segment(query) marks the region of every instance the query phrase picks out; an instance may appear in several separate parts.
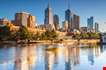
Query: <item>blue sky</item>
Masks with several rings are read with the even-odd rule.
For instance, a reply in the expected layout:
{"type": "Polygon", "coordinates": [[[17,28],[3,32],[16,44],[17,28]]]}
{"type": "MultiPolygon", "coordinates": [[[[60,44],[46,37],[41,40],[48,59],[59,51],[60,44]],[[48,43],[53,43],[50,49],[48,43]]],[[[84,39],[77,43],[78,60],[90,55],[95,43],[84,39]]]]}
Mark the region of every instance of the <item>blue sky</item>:
{"type": "MultiPolygon", "coordinates": [[[[42,24],[44,21],[44,11],[47,6],[48,2],[48,0],[0,0],[0,18],[4,18],[3,17],[7,18],[11,20],[14,19],[14,15],[17,11],[18,12],[24,11],[30,13],[35,16],[36,16],[37,20],[37,23],[42,24]]],[[[100,25],[100,29],[101,31],[106,30],[105,27],[106,27],[106,23],[103,22],[106,22],[106,0],[70,0],[70,9],[76,14],[80,16],[81,22],[80,21],[81,25],[81,26],[85,26],[87,23],[87,18],[91,16],[94,16],[95,22],[98,22],[100,25]]],[[[53,13],[54,14],[58,14],[60,19],[60,22],[64,21],[65,13],[63,12],[67,9],[67,5],[66,1],[68,0],[49,0],[51,1],[51,5],[53,13]]]]}

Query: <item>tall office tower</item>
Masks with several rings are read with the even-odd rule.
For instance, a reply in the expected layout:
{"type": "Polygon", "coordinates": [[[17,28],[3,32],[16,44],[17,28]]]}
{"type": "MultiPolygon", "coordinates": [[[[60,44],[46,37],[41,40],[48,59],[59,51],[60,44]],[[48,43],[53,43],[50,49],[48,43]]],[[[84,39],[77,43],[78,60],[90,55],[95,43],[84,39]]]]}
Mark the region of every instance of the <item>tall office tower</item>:
{"type": "Polygon", "coordinates": [[[35,27],[35,16],[34,18],[31,14],[24,12],[18,12],[20,13],[16,13],[15,16],[15,20],[14,21],[16,26],[20,26],[31,27],[35,27]]]}
{"type": "Polygon", "coordinates": [[[45,10],[45,16],[44,23],[46,27],[47,30],[55,30],[55,25],[54,27],[53,21],[52,8],[51,9],[50,4],[48,4],[48,6],[45,10]]]}
{"type": "Polygon", "coordinates": [[[80,17],[75,14],[74,14],[72,18],[72,30],[79,30],[80,28],[80,17]]]}
{"type": "Polygon", "coordinates": [[[95,32],[99,32],[99,25],[96,21],[95,26],[95,32]]]}
{"type": "Polygon", "coordinates": [[[53,20],[56,31],[57,29],[58,31],[60,27],[59,26],[59,16],[58,15],[54,15],[53,18],[54,22],[53,20]]]}
{"type": "Polygon", "coordinates": [[[67,9],[65,12],[65,20],[68,21],[68,29],[71,30],[72,20],[72,14],[70,9],[67,9]]]}
{"type": "Polygon", "coordinates": [[[65,5],[68,5],[68,8],[65,12],[65,21],[68,21],[68,30],[70,31],[71,30],[72,20],[72,13],[70,9],[70,1],[68,0],[67,1],[68,4],[65,5]]]}
{"type": "Polygon", "coordinates": [[[88,18],[87,22],[88,32],[93,32],[93,29],[94,19],[92,15],[90,18],[88,18]]]}

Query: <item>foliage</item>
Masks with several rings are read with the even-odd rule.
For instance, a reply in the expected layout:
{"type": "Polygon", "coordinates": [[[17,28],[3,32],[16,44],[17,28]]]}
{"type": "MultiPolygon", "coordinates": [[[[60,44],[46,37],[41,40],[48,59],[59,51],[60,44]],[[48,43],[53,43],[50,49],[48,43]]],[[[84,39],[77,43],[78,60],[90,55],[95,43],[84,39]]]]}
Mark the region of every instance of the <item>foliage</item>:
{"type": "Polygon", "coordinates": [[[75,34],[73,37],[73,38],[78,39],[99,39],[100,38],[100,34],[98,33],[93,33],[89,32],[91,33],[87,33],[75,34]]]}
{"type": "Polygon", "coordinates": [[[11,28],[7,26],[3,26],[1,27],[0,28],[0,39],[3,40],[8,40],[11,34],[10,29],[11,28]]]}
{"type": "Polygon", "coordinates": [[[98,33],[88,33],[90,39],[96,39],[100,38],[100,34],[98,33]]]}
{"type": "Polygon", "coordinates": [[[82,39],[88,39],[89,37],[90,36],[86,33],[82,33],[81,36],[82,39]]]}
{"type": "Polygon", "coordinates": [[[17,37],[22,40],[30,39],[31,37],[31,35],[27,28],[24,26],[22,26],[16,34],[17,37]]]}
{"type": "Polygon", "coordinates": [[[47,31],[41,34],[40,39],[43,40],[56,40],[58,38],[58,34],[53,30],[54,31],[47,31]]]}

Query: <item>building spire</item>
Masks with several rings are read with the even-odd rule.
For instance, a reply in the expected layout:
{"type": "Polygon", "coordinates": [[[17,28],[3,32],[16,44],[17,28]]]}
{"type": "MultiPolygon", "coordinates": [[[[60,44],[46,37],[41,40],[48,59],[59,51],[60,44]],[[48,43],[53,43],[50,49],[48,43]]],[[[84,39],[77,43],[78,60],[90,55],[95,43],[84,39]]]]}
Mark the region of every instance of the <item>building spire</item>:
{"type": "Polygon", "coordinates": [[[68,0],[68,9],[70,9],[70,0],[68,0]]]}
{"type": "Polygon", "coordinates": [[[50,8],[50,0],[48,0],[48,8],[50,8]]]}
{"type": "Polygon", "coordinates": [[[67,0],[66,4],[68,9],[70,9],[70,0],[67,0]]]}

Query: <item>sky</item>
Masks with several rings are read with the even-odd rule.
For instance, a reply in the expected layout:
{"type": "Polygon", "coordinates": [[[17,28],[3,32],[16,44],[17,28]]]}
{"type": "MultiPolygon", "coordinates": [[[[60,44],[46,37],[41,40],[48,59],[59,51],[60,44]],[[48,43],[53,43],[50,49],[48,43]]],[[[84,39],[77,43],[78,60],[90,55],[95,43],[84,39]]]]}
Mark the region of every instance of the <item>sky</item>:
{"type": "MultiPolygon", "coordinates": [[[[16,12],[22,12],[22,11],[30,13],[34,16],[36,16],[37,24],[43,24],[44,22],[44,11],[46,7],[47,9],[48,1],[49,0],[0,0],[0,18],[6,18],[10,20],[14,20],[14,16],[16,12]]],[[[94,21],[99,23],[100,27],[100,31],[104,32],[105,30],[106,32],[106,0],[70,0],[70,8],[72,11],[74,13],[80,16],[80,25],[82,26],[86,26],[87,24],[87,18],[91,17],[89,16],[94,16],[94,21]]],[[[62,20],[63,22],[65,18],[65,11],[68,7],[67,8],[67,3],[66,1],[68,0],[50,0],[50,2],[53,14],[57,14],[59,15],[60,23],[61,24],[62,24],[62,20]]]]}

